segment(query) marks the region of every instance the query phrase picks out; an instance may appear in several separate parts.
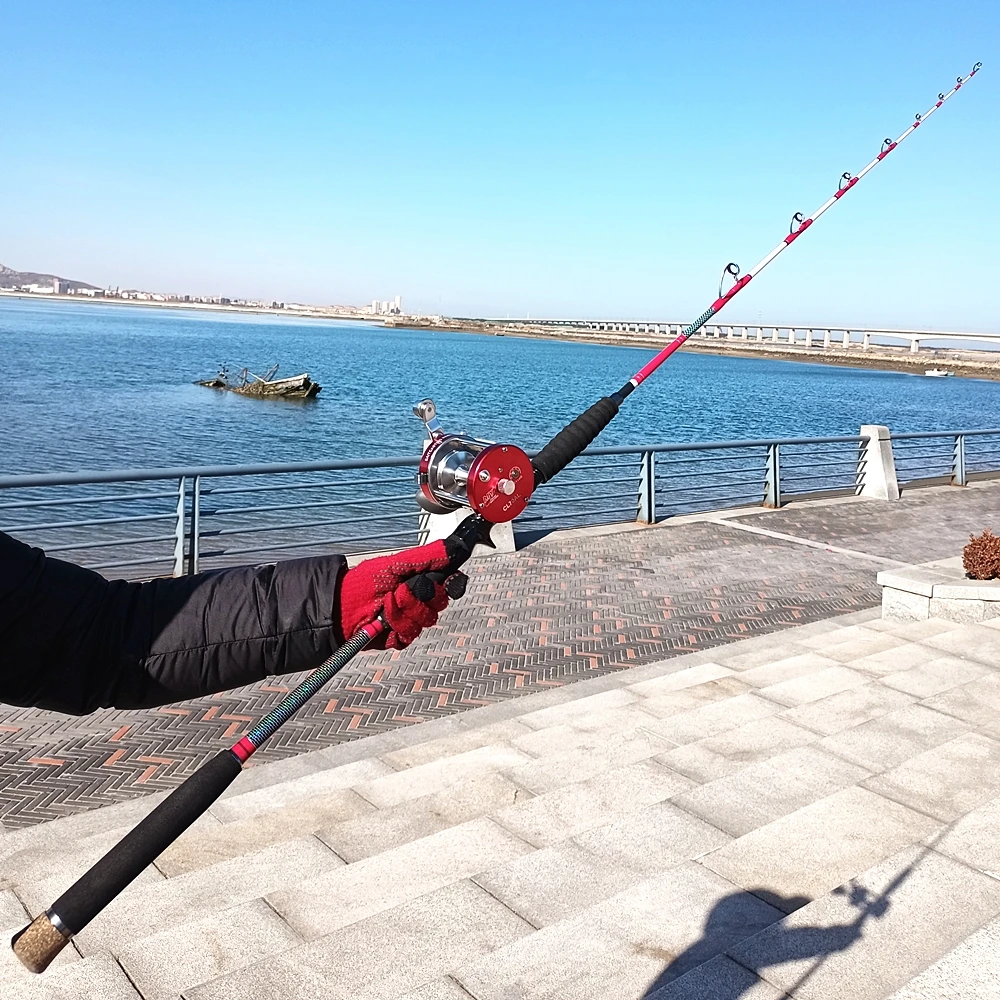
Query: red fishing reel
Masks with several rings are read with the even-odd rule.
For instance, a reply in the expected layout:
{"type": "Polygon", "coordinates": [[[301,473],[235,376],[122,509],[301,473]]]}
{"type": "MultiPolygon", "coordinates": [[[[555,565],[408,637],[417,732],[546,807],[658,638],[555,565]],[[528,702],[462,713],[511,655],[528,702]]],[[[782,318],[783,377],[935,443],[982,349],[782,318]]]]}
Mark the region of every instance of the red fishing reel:
{"type": "Polygon", "coordinates": [[[435,403],[425,398],[413,406],[413,413],[424,422],[430,439],[424,451],[419,468],[417,501],[421,508],[431,513],[444,514],[465,507],[477,512],[492,523],[509,522],[522,513],[534,488],[534,475],[530,458],[522,449],[514,445],[482,441],[465,435],[445,433],[437,419],[435,403]]]}

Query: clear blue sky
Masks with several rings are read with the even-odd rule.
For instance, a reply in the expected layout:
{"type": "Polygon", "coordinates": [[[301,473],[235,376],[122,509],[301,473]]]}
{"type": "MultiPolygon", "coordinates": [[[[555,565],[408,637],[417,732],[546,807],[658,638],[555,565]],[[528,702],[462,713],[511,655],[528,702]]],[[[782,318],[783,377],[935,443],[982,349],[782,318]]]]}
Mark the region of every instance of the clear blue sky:
{"type": "Polygon", "coordinates": [[[979,59],[984,71],[734,302],[731,319],[1000,330],[996,307],[1000,189],[1000,5],[994,0],[898,3],[838,2],[314,2],[27,3],[0,0],[0,263],[125,287],[351,304],[402,293],[407,308],[463,315],[695,316],[713,299],[722,265],[733,259],[748,268],[786,233],[791,213],[817,208],[845,170],[854,172],[979,59]]]}

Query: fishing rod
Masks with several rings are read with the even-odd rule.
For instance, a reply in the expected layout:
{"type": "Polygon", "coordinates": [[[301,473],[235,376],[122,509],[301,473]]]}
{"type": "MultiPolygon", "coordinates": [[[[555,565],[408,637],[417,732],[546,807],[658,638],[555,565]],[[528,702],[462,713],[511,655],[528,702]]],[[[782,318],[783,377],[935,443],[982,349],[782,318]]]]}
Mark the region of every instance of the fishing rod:
{"type": "MultiPolygon", "coordinates": [[[[615,416],[624,400],[746,285],[981,69],[979,62],[965,78],[959,77],[954,87],[911,124],[896,140],[885,139],[878,155],[855,176],[843,174],[835,194],[807,219],[795,213],[788,236],[744,276],[732,262],[723,270],[723,284],[729,276],[734,284],[724,293],[722,284],[712,305],[613,394],[602,398],[568,424],[533,459],[517,445],[494,443],[444,431],[430,398],[415,404],[414,412],[424,423],[429,438],[418,469],[417,504],[430,513],[448,513],[464,508],[472,511],[445,542],[450,562],[446,570],[418,575],[405,582],[418,600],[429,600],[440,583],[456,597],[461,586],[454,575],[480,544],[490,545],[491,525],[509,522],[522,513],[535,488],[547,482],[581,454],[615,416]]],[[[236,743],[204,763],[45,911],[12,938],[12,947],[22,963],[33,972],[43,972],[61,949],[220,797],[255,751],[358,653],[390,628],[381,615],[354,634],[236,743]]]]}

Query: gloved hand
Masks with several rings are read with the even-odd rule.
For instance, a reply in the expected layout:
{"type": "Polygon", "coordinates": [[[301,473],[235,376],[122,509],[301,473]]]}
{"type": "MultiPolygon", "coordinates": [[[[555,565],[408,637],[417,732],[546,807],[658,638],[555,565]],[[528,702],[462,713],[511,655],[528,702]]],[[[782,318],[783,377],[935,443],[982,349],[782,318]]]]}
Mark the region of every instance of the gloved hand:
{"type": "Polygon", "coordinates": [[[367,559],[346,572],[341,582],[335,613],[335,621],[338,616],[342,635],[345,640],[353,635],[364,625],[373,621],[381,612],[391,628],[372,643],[372,648],[403,648],[411,643],[424,628],[433,626],[451,598],[459,598],[464,594],[467,578],[463,573],[453,573],[443,584],[434,582],[419,574],[447,570],[451,559],[444,541],[436,542],[388,556],[367,559]]]}

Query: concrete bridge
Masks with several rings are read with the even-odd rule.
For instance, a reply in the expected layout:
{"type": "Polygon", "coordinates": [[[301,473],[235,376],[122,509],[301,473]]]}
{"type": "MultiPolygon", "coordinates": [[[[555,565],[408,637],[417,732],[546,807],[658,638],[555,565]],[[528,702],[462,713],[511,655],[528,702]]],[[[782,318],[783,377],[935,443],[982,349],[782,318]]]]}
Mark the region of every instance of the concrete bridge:
{"type": "MultiPolygon", "coordinates": [[[[792,347],[817,349],[828,348],[869,350],[873,343],[909,343],[910,353],[917,353],[923,341],[973,341],[1000,346],[1000,333],[975,333],[955,331],[914,330],[812,325],[738,324],[720,324],[708,323],[694,335],[694,340],[723,339],[776,344],[792,347]]],[[[646,334],[665,337],[678,335],[686,326],[686,322],[624,319],[558,319],[525,319],[487,320],[491,323],[572,330],[629,334],[646,334]]]]}

